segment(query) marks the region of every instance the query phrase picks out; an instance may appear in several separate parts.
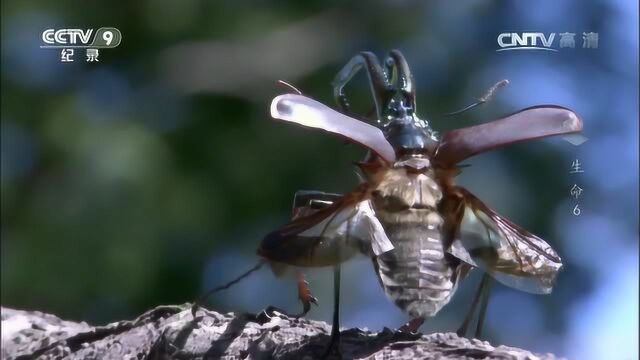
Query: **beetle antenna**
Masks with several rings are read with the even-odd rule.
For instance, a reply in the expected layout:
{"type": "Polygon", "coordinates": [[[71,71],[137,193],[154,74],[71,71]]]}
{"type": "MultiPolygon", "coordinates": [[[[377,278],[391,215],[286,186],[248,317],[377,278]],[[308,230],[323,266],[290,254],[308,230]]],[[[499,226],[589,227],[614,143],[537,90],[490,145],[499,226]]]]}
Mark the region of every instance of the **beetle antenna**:
{"type": "Polygon", "coordinates": [[[291,84],[283,80],[279,80],[276,82],[280,85],[284,85],[284,86],[289,88],[295,91],[297,94],[302,95],[302,93],[301,91],[291,84]]]}
{"type": "Polygon", "coordinates": [[[460,110],[449,113],[444,114],[443,116],[450,116],[457,115],[472,109],[489,101],[497,90],[509,84],[509,80],[503,79],[495,84],[481,97],[474,103],[467,106],[460,110]]]}
{"type": "Polygon", "coordinates": [[[202,303],[209,297],[213,294],[220,291],[225,290],[236,284],[242,280],[247,277],[252,273],[258,270],[265,264],[266,260],[260,260],[257,264],[247,271],[239,276],[235,279],[223,285],[213,288],[209,290],[197,299],[194,303],[191,310],[194,318],[195,318],[197,310],[200,308],[202,303]]]}

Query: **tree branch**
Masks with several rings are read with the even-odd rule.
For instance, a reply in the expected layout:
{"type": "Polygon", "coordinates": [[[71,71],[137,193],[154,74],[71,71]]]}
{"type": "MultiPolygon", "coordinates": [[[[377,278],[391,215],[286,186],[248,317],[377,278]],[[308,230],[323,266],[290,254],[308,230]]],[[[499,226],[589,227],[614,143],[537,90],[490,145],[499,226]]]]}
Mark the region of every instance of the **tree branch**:
{"type": "MultiPolygon", "coordinates": [[[[191,304],[172,306],[159,306],[130,321],[122,321],[95,327],[87,324],[64,321],[53,315],[35,311],[23,311],[2,307],[2,359],[64,358],[71,359],[215,359],[220,358],[241,359],[320,359],[329,340],[330,326],[323,322],[304,319],[294,319],[277,313],[271,317],[265,314],[222,314],[200,308],[194,320],[190,310],[191,304]]],[[[427,335],[413,335],[386,329],[378,333],[354,329],[342,330],[340,350],[343,358],[392,359],[556,359],[552,354],[538,355],[522,349],[504,346],[495,347],[484,341],[462,338],[452,333],[438,333],[427,335]]]]}

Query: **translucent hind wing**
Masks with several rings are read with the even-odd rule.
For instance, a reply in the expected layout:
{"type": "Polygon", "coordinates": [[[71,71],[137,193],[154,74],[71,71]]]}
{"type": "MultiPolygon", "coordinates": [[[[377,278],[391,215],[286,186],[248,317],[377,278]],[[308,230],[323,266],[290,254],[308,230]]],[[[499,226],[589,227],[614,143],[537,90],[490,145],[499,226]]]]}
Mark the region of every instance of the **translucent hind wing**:
{"type": "Polygon", "coordinates": [[[457,188],[463,195],[464,211],[460,220],[456,238],[451,245],[449,251],[452,255],[473,266],[483,269],[498,281],[506,285],[526,292],[542,294],[551,293],[558,272],[562,266],[561,259],[548,243],[498,214],[465,189],[457,188]]]}
{"type": "MultiPolygon", "coordinates": [[[[313,209],[309,206],[294,206],[294,219],[288,224],[266,236],[261,243],[258,254],[270,260],[298,266],[329,266],[343,262],[358,253],[372,254],[377,255],[394,249],[382,226],[377,219],[366,196],[365,185],[325,206],[313,209]]],[[[321,197],[321,201],[330,201],[321,197]]]]}

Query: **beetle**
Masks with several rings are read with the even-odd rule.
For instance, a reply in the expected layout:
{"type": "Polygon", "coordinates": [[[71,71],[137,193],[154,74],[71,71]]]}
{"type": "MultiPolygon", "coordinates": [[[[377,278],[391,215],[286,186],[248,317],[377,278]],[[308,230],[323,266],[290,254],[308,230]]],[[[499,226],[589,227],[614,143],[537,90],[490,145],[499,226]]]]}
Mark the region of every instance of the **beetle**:
{"type": "MultiPolygon", "coordinates": [[[[331,345],[338,338],[340,264],[359,253],[371,257],[377,277],[387,297],[413,319],[400,329],[416,332],[426,318],[434,316],[449,302],[461,280],[473,269],[481,269],[484,274],[470,311],[460,331],[464,332],[481,297],[482,303],[475,336],[479,335],[492,279],[519,290],[543,294],[551,292],[556,276],[562,265],[561,258],[545,241],[495,212],[465,188],[455,184],[455,178],[461,171],[460,162],[473,156],[511,144],[557,135],[569,136],[581,132],[584,122],[569,108],[553,105],[533,106],[490,122],[449,131],[439,136],[428,121],[416,116],[416,87],[407,62],[399,50],[391,50],[381,64],[372,52],[362,52],[353,57],[336,76],[333,86],[338,111],[299,93],[288,93],[274,97],[270,109],[271,116],[276,120],[322,130],[368,149],[365,159],[356,164],[363,180],[355,190],[343,195],[315,191],[297,192],[294,202],[294,214],[291,222],[265,236],[256,253],[278,269],[284,266],[309,267],[334,266],[334,319],[331,345]],[[352,113],[344,88],[359,70],[366,71],[374,101],[376,120],[372,123],[352,113]]],[[[301,281],[300,295],[306,307],[314,299],[301,281]]]]}

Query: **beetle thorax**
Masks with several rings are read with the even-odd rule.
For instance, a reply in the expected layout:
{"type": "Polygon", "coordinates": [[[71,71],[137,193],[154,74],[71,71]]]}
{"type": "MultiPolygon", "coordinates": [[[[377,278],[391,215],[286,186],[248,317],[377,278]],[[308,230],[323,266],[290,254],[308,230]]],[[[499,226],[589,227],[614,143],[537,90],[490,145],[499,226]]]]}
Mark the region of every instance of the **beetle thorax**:
{"type": "Polygon", "coordinates": [[[419,222],[439,227],[443,221],[437,211],[438,202],[442,199],[442,190],[435,180],[433,170],[428,164],[428,159],[410,158],[399,162],[392,168],[387,168],[372,194],[372,200],[375,212],[383,222],[403,223],[412,222],[419,222]],[[421,162],[426,166],[420,167],[421,162]]]}

